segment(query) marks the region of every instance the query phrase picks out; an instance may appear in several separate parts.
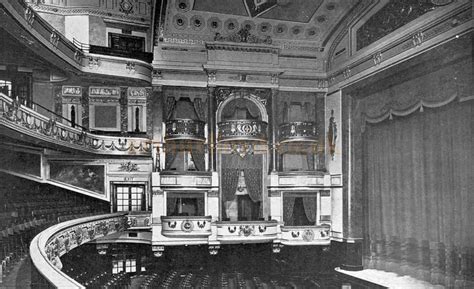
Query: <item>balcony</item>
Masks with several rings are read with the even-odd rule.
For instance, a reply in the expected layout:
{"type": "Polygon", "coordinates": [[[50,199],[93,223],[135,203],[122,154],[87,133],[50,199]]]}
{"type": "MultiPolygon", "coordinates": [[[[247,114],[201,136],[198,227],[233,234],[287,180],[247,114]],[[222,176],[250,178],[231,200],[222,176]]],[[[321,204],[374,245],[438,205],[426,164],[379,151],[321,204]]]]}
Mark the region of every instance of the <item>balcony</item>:
{"type": "Polygon", "coordinates": [[[150,141],[145,138],[115,137],[109,136],[103,136],[92,134],[80,129],[71,127],[56,121],[55,119],[47,117],[25,106],[21,105],[16,101],[0,93],[0,125],[7,127],[15,131],[34,137],[39,140],[58,145],[85,152],[100,154],[117,155],[132,155],[151,156],[151,148],[150,141]]]}
{"type": "Polygon", "coordinates": [[[330,225],[322,225],[320,226],[281,226],[281,243],[285,245],[326,245],[330,244],[330,225]]]}
{"type": "Polygon", "coordinates": [[[89,53],[105,55],[114,56],[125,58],[135,59],[150,63],[153,61],[153,53],[137,51],[130,51],[122,49],[116,48],[106,47],[102,46],[90,45],[89,48],[89,53]]]}
{"type": "Polygon", "coordinates": [[[188,119],[175,119],[166,121],[165,126],[166,126],[165,133],[165,138],[167,141],[172,140],[188,140],[205,141],[205,124],[203,121],[188,119]]]}
{"type": "Polygon", "coordinates": [[[284,123],[280,125],[279,130],[280,143],[291,142],[299,142],[303,141],[308,142],[317,142],[318,138],[318,131],[315,122],[291,122],[289,123],[284,123]]]}
{"type": "Polygon", "coordinates": [[[262,121],[246,120],[229,120],[218,123],[218,140],[221,141],[242,140],[267,141],[267,123],[262,121]]]}
{"type": "Polygon", "coordinates": [[[127,218],[126,228],[129,230],[150,230],[151,228],[151,212],[130,212],[127,218]]]}
{"type": "Polygon", "coordinates": [[[211,216],[161,216],[162,228],[162,235],[166,237],[177,238],[206,238],[211,235],[211,216]]]}
{"type": "Polygon", "coordinates": [[[178,187],[195,187],[208,188],[212,186],[217,186],[217,176],[215,175],[213,176],[211,172],[202,172],[194,171],[182,172],[168,171],[164,171],[159,173],[155,172],[152,177],[153,181],[153,186],[169,187],[171,188],[178,187]]]}
{"type": "Polygon", "coordinates": [[[225,221],[217,223],[217,240],[224,244],[245,243],[259,243],[270,242],[277,238],[278,230],[278,222],[274,220],[270,221],[247,221],[231,222],[225,221]]]}

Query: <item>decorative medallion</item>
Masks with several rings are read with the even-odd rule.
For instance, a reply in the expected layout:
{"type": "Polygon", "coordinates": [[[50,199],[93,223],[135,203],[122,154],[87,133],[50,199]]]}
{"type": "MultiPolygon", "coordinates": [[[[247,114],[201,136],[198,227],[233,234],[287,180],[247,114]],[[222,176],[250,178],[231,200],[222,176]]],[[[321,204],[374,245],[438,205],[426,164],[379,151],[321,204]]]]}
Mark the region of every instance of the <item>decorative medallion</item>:
{"type": "Polygon", "coordinates": [[[120,4],[120,11],[128,15],[128,14],[133,13],[133,5],[130,0],[122,0],[120,4]]]}
{"type": "Polygon", "coordinates": [[[246,237],[251,236],[249,235],[254,235],[254,226],[248,225],[241,225],[239,228],[239,235],[242,236],[242,235],[246,237]]]}
{"type": "Polygon", "coordinates": [[[129,162],[123,163],[120,164],[119,171],[123,171],[130,172],[139,171],[138,165],[133,163],[130,160],[129,162]]]}
{"type": "Polygon", "coordinates": [[[242,24],[242,28],[243,28],[250,32],[254,30],[256,26],[254,22],[249,20],[245,20],[242,24]]]}
{"type": "Polygon", "coordinates": [[[187,19],[184,15],[180,14],[178,14],[173,17],[173,24],[175,28],[182,30],[186,28],[187,28],[188,24],[188,20],[187,19]]]}
{"type": "Polygon", "coordinates": [[[184,220],[181,225],[181,229],[185,232],[189,232],[193,231],[194,227],[194,225],[192,221],[188,220],[184,220]]]}
{"type": "Polygon", "coordinates": [[[272,25],[271,24],[267,22],[263,22],[258,25],[258,31],[264,34],[266,34],[270,33],[272,29],[272,25]]]}
{"type": "Polygon", "coordinates": [[[317,22],[322,23],[326,21],[326,16],[324,15],[320,15],[322,16],[318,16],[316,19],[317,22]]]}
{"type": "Polygon", "coordinates": [[[176,2],[176,9],[180,11],[181,12],[186,12],[190,10],[189,0],[179,0],[177,1],[176,2]]]}
{"type": "Polygon", "coordinates": [[[306,34],[307,37],[316,37],[319,33],[319,32],[318,28],[314,27],[311,27],[307,29],[305,34],[306,34]]]}
{"type": "Polygon", "coordinates": [[[287,32],[288,28],[285,24],[277,24],[279,25],[275,26],[274,30],[274,34],[279,35],[283,35],[287,32]]]}
{"type": "Polygon", "coordinates": [[[226,20],[224,24],[224,28],[229,32],[234,32],[238,30],[239,26],[239,24],[236,19],[231,18],[231,19],[226,20]]]}
{"type": "Polygon", "coordinates": [[[303,30],[304,29],[300,26],[294,26],[293,28],[292,26],[291,32],[293,35],[297,35],[301,34],[301,33],[303,30]]]}
{"type": "Polygon", "coordinates": [[[194,30],[199,31],[203,29],[205,25],[205,21],[203,17],[199,15],[194,15],[190,20],[190,24],[193,29],[194,30]]]}
{"type": "Polygon", "coordinates": [[[219,18],[215,17],[211,17],[210,19],[209,17],[207,24],[208,28],[212,31],[219,31],[222,27],[222,22],[219,18]]]}
{"type": "Polygon", "coordinates": [[[315,236],[314,231],[310,229],[305,229],[307,230],[304,230],[302,237],[304,241],[309,242],[314,240],[315,236]]]}

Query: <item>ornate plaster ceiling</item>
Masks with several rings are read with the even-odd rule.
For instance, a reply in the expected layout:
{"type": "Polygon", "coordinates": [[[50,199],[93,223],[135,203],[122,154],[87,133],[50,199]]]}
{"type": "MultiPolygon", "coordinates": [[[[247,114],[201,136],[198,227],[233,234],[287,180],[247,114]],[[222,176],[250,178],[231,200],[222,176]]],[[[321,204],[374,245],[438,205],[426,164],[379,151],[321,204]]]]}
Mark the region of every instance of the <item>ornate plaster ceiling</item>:
{"type": "Polygon", "coordinates": [[[365,6],[373,1],[348,0],[218,0],[169,0],[166,15],[166,25],[162,35],[171,42],[197,44],[213,40],[217,32],[223,36],[230,35],[237,32],[240,28],[245,28],[258,37],[266,37],[270,36],[273,40],[273,44],[284,48],[300,46],[318,51],[322,44],[346,18],[350,17],[356,6],[365,6]]]}

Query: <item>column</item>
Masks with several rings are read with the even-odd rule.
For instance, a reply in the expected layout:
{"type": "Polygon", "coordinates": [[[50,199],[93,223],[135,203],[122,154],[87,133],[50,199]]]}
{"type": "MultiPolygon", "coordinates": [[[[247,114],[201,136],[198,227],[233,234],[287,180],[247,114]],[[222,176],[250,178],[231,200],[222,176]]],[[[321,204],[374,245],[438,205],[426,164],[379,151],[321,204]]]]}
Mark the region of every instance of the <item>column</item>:
{"type": "Polygon", "coordinates": [[[277,119],[278,111],[278,99],[277,101],[278,93],[278,89],[272,89],[271,94],[270,102],[271,108],[269,112],[269,115],[271,123],[269,127],[271,139],[270,146],[271,144],[271,158],[270,160],[271,172],[276,172],[278,169],[278,162],[277,145],[278,123],[278,117],[277,119]]]}
{"type": "Polygon", "coordinates": [[[207,139],[208,145],[208,171],[216,171],[216,113],[216,99],[214,94],[215,90],[215,87],[208,87],[208,119],[207,123],[208,141],[207,139]]]}

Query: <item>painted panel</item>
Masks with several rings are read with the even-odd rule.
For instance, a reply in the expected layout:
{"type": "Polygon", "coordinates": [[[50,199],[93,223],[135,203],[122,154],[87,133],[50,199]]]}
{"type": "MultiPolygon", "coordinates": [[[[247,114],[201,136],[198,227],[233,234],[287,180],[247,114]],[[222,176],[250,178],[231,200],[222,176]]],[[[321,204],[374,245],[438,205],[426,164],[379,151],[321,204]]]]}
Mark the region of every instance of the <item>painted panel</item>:
{"type": "Polygon", "coordinates": [[[50,162],[50,179],[88,190],[100,194],[105,194],[104,177],[105,179],[104,166],[102,165],[91,165],[71,164],[60,162],[50,162]]]}

